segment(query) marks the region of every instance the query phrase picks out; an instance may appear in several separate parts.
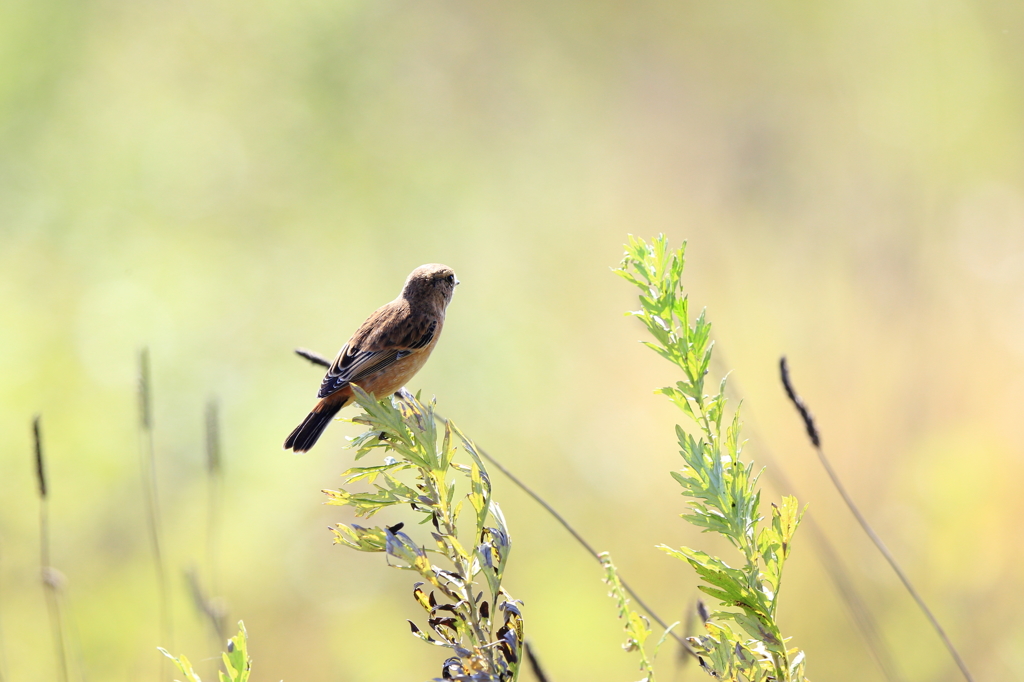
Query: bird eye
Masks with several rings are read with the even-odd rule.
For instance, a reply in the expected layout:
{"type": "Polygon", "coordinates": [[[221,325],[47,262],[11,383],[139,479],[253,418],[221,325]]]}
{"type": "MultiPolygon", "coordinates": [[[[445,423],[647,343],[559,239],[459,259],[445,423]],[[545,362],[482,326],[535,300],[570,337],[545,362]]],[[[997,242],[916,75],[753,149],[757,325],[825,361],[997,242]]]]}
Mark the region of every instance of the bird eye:
{"type": "Polygon", "coordinates": [[[455,280],[455,278],[454,274],[451,274],[446,277],[446,281],[450,284],[454,284],[455,280]]]}

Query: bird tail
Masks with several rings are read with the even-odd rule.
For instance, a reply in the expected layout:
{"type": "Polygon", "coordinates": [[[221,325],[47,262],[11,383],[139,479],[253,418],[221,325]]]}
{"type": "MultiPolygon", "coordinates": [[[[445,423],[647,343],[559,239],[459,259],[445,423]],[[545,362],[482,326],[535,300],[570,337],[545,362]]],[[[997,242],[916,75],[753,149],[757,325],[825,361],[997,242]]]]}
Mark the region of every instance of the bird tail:
{"type": "Polygon", "coordinates": [[[322,402],[316,406],[312,412],[293,430],[284,443],[284,449],[291,449],[297,453],[306,452],[313,447],[336,413],[341,409],[346,401],[340,401],[332,404],[326,404],[322,402]]]}

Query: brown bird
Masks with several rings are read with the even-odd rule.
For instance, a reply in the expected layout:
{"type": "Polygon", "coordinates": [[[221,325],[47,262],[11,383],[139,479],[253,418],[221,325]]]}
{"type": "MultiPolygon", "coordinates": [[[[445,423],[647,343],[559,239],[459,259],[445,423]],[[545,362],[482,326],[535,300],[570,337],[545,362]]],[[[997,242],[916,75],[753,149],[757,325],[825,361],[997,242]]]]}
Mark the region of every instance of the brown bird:
{"type": "Polygon", "coordinates": [[[374,312],[360,327],[340,351],[323,379],[318,395],[319,401],[301,424],[293,430],[284,443],[284,448],[303,453],[312,448],[335,414],[352,399],[352,382],[378,398],[389,396],[404,386],[424,364],[437,343],[445,320],[445,312],[458,282],[452,269],[442,264],[428,264],[416,268],[408,277],[400,295],[374,312]]]}

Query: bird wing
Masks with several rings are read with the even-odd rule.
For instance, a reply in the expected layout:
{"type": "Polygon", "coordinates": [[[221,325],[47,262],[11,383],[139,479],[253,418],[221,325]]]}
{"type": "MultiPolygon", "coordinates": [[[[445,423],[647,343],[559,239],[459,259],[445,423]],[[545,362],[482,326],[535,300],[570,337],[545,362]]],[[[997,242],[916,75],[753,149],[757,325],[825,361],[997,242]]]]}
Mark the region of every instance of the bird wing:
{"type": "Polygon", "coordinates": [[[436,333],[437,319],[424,324],[412,325],[406,324],[388,325],[386,320],[375,320],[371,317],[341,350],[323,379],[318,396],[324,398],[344,388],[350,383],[358,383],[366,377],[381,371],[403,358],[428,346],[436,333]],[[370,324],[378,321],[382,324],[370,324]]]}

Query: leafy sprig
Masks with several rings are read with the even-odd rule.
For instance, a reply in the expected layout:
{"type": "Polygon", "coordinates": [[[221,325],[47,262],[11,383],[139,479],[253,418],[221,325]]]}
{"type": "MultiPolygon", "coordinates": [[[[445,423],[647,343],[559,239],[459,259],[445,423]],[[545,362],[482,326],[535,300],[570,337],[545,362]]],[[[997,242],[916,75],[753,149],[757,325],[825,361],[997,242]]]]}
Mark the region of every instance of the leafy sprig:
{"type": "MultiPolygon", "coordinates": [[[[222,653],[222,662],[225,670],[218,671],[219,682],[248,682],[252,661],[247,652],[247,634],[243,621],[238,621],[239,632],[227,642],[227,652],[222,653]]],[[[163,648],[157,649],[175,663],[180,671],[185,677],[185,682],[201,682],[200,678],[193,668],[187,657],[183,655],[175,657],[163,648]]]]}
{"type": "Polygon", "coordinates": [[[407,505],[434,529],[430,534],[437,549],[423,547],[401,530],[405,525],[366,528],[355,524],[339,524],[333,529],[336,543],[361,551],[385,553],[390,566],[417,573],[423,580],[414,584],[413,597],[427,614],[427,632],[411,621],[412,633],[427,643],[450,649],[454,655],[444,661],[442,675],[444,680],[503,681],[516,679],[523,656],[523,620],[519,602],[511,597],[501,585],[511,546],[507,524],[498,504],[492,499],[490,479],[475,444],[448,420],[440,430],[431,403],[425,404],[403,391],[381,402],[354,385],[356,400],[364,412],[351,420],[368,428],[351,442],[358,459],[377,449],[390,453],[380,465],[348,469],[342,489],[325,491],[331,504],[351,507],[357,516],[369,518],[384,508],[407,505]],[[469,458],[469,463],[454,462],[458,441],[469,458]],[[357,493],[350,488],[357,483],[368,484],[373,489],[357,493]]]}
{"type": "Polygon", "coordinates": [[[653,663],[660,647],[678,622],[669,625],[650,652],[645,645],[652,632],[648,619],[630,607],[627,591],[618,575],[618,571],[608,552],[601,552],[599,559],[605,571],[604,582],[610,587],[609,596],[616,600],[618,607],[618,617],[625,621],[624,628],[627,634],[627,639],[622,648],[628,652],[637,652],[640,660],[640,669],[644,676],[639,682],[655,682],[655,674],[653,663]]]}
{"type": "Polygon", "coordinates": [[[742,556],[742,567],[734,568],[721,559],[695,549],[660,547],[669,554],[689,563],[704,583],[698,588],[718,600],[721,607],[705,625],[708,634],[688,639],[708,672],[720,680],[798,682],[804,680],[804,654],[789,647],[775,620],[784,564],[789,555],[792,539],[803,513],[794,497],[783,497],[780,506],[773,503],[770,524],[762,526],[757,473],[741,460],[740,420],[738,407],[727,420],[725,390],[727,377],[722,378],[714,395],[704,393],[714,345],[703,309],[691,323],[687,294],[682,284],[685,244],[672,252],[664,235],[648,243],[631,235],[623,261],[616,272],[641,290],[639,297],[641,309],[630,313],[642,322],[655,340],[643,343],[682,370],[683,378],[671,386],[658,389],[689,417],[696,427],[696,436],[677,425],[676,434],[684,467],[672,474],[690,500],[689,511],[681,516],[706,532],[716,532],[729,540],[742,556]]]}

